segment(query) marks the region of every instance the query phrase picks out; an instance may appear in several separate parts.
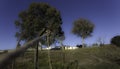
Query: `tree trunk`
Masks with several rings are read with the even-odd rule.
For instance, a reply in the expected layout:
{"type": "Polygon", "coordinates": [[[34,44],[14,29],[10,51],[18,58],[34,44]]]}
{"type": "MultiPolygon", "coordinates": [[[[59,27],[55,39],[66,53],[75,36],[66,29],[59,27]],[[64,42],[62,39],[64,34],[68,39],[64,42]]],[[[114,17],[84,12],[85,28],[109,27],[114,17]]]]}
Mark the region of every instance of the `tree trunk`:
{"type": "Polygon", "coordinates": [[[43,34],[45,31],[45,29],[43,29],[42,33],[41,31],[42,34],[40,34],[40,37],[38,37],[26,43],[18,49],[14,51],[9,53],[5,56],[1,58],[0,63],[0,69],[4,69],[6,66],[10,64],[10,62],[11,62],[16,58],[18,57],[23,53],[30,47],[31,47],[32,43],[33,44],[41,38],[42,37],[47,35],[45,33],[43,36],[43,34]]]}
{"type": "Polygon", "coordinates": [[[62,58],[63,62],[62,65],[62,69],[65,69],[65,48],[61,40],[60,43],[62,47],[62,58]]]}
{"type": "Polygon", "coordinates": [[[38,50],[42,51],[42,45],[40,41],[39,44],[40,49],[38,50]]]}
{"type": "Polygon", "coordinates": [[[15,58],[12,63],[12,69],[16,69],[14,68],[15,66],[15,58]]]}
{"type": "Polygon", "coordinates": [[[49,68],[52,69],[52,65],[50,55],[50,50],[48,50],[48,58],[49,64],[49,68]]]}
{"type": "Polygon", "coordinates": [[[36,42],[35,54],[35,65],[34,63],[35,67],[34,69],[38,69],[38,42],[36,42]]]}
{"type": "Polygon", "coordinates": [[[20,45],[21,37],[20,37],[17,43],[16,48],[16,49],[20,48],[20,45]]]}
{"type": "Polygon", "coordinates": [[[82,36],[82,48],[86,47],[84,45],[84,38],[82,36]]]}
{"type": "MultiPolygon", "coordinates": [[[[50,49],[48,49],[48,59],[49,64],[49,68],[52,69],[52,65],[50,55],[50,49]]],[[[47,36],[47,38],[48,48],[50,47],[50,38],[49,40],[50,35],[50,31],[46,32],[48,33],[47,36]]]]}
{"type": "MultiPolygon", "coordinates": [[[[20,45],[21,37],[20,37],[17,43],[16,48],[16,49],[20,48],[20,45]]],[[[16,65],[15,61],[16,63],[15,57],[12,63],[12,69],[16,68],[15,67],[15,63],[16,65]]]]}

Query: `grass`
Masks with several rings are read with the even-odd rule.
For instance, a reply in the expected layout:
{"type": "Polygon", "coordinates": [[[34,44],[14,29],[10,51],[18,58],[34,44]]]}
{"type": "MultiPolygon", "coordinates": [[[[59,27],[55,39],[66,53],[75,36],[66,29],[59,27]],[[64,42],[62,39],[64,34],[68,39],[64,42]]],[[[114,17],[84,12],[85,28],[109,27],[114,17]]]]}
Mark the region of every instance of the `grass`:
{"type": "MultiPolygon", "coordinates": [[[[64,52],[63,52],[59,50],[55,51],[51,51],[51,60],[53,68],[54,69],[120,69],[120,48],[118,48],[114,46],[103,46],[105,47],[100,47],[86,48],[82,48],[74,50],[67,50],[64,52]]],[[[15,69],[33,69],[34,67],[34,51],[28,51],[30,52],[26,52],[23,56],[22,54],[21,57],[17,58],[15,64],[16,62],[15,66],[15,69]]],[[[39,51],[39,69],[49,69],[47,54],[47,51],[39,51]]]]}

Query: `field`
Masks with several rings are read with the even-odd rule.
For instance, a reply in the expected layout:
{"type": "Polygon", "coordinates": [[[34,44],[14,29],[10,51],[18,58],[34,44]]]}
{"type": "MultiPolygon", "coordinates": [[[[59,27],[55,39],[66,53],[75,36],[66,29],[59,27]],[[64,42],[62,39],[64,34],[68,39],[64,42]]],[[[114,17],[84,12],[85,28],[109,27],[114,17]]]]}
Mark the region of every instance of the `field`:
{"type": "MultiPolygon", "coordinates": [[[[74,50],[67,50],[63,52],[59,50],[54,51],[53,49],[50,53],[51,57],[51,61],[53,69],[120,69],[120,48],[113,46],[105,46],[103,47],[98,47],[86,48],[82,48],[74,50]]],[[[20,56],[20,57],[15,60],[15,66],[14,64],[15,69],[34,69],[34,51],[26,51],[28,52],[24,52],[26,53],[20,56]]],[[[49,69],[49,67],[47,55],[47,51],[39,51],[39,69],[49,69]]],[[[11,66],[9,66],[9,69],[10,69],[11,66]]]]}

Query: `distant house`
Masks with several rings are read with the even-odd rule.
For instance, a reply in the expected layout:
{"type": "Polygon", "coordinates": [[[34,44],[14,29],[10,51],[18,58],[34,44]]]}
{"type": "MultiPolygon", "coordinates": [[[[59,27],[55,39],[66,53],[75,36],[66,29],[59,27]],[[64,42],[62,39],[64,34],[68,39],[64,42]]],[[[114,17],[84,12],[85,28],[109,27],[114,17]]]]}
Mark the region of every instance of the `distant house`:
{"type": "Polygon", "coordinates": [[[65,50],[71,50],[78,49],[78,47],[73,46],[75,47],[69,46],[65,46],[65,50]]]}
{"type": "MultiPolygon", "coordinates": [[[[63,46],[64,50],[71,50],[78,49],[78,47],[72,46],[63,46]]],[[[62,47],[61,46],[57,46],[51,49],[52,50],[62,50],[62,47]]]]}
{"type": "Polygon", "coordinates": [[[55,47],[50,49],[53,50],[62,50],[62,47],[58,46],[55,47]]]}
{"type": "Polygon", "coordinates": [[[8,53],[8,50],[0,50],[0,54],[4,53],[8,53]]]}
{"type": "MultiPolygon", "coordinates": [[[[51,47],[42,47],[42,50],[62,50],[62,47],[61,46],[53,47],[49,46],[51,47]]],[[[79,48],[80,47],[72,46],[64,46],[64,49],[67,50],[74,50],[79,48]]],[[[27,50],[31,51],[35,49],[34,48],[30,48],[27,50]]],[[[38,49],[41,50],[40,46],[38,49]]]]}
{"type": "Polygon", "coordinates": [[[49,47],[42,48],[42,50],[49,50],[53,48],[51,46],[49,47]]]}

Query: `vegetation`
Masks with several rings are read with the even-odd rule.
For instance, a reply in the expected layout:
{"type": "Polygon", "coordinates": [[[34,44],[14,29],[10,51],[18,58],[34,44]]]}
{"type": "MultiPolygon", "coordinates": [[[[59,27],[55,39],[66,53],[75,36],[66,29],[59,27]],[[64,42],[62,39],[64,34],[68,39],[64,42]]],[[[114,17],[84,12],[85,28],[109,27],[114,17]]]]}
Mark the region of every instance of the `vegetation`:
{"type": "MultiPolygon", "coordinates": [[[[15,21],[15,25],[17,29],[17,31],[15,35],[17,39],[17,48],[15,52],[11,53],[4,58],[9,59],[5,61],[10,61],[11,58],[12,64],[6,66],[6,69],[14,68],[15,69],[39,69],[37,68],[44,69],[120,69],[120,53],[119,55],[120,50],[119,46],[120,48],[120,36],[114,36],[111,40],[111,44],[113,45],[104,46],[104,40],[103,42],[100,38],[98,41],[100,45],[104,47],[100,47],[95,46],[98,44],[93,44],[94,47],[88,48],[82,48],[80,47],[85,47],[84,39],[91,36],[94,29],[94,24],[90,21],[86,19],[82,18],[79,19],[74,21],[74,25],[72,31],[72,33],[82,38],[82,45],[78,45],[76,46],[80,48],[79,49],[73,50],[64,50],[63,40],[65,40],[65,36],[61,26],[62,24],[62,19],[60,13],[57,9],[53,7],[48,4],[44,3],[32,3],[29,7],[29,8],[19,13],[19,17],[18,20],[15,21]],[[55,41],[59,42],[61,44],[62,48],[62,50],[57,50],[39,51],[38,48],[38,44],[44,45],[48,46],[48,47],[54,43],[55,43],[55,41]],[[32,51],[28,51],[28,50],[25,52],[26,48],[27,49],[31,46],[36,49],[34,54],[34,48],[32,51]],[[26,47],[19,48],[22,46],[20,42],[22,41],[29,44],[27,44],[23,45],[26,47]],[[22,54],[19,58],[15,59],[20,53],[23,53],[24,51],[25,53],[26,54],[22,54]],[[41,36],[44,34],[46,34],[47,35],[43,37],[38,39],[36,38],[41,36]],[[117,46],[112,46],[115,45],[117,46]],[[39,52],[39,56],[38,54],[39,52]]],[[[8,54],[8,50],[4,50],[6,51],[0,53],[1,54],[0,57],[2,57],[6,55],[7,52],[8,54]]],[[[9,62],[4,62],[7,64],[9,62]]],[[[3,67],[5,66],[3,63],[4,66],[3,67]]]]}
{"type": "Polygon", "coordinates": [[[111,40],[111,44],[115,45],[119,47],[120,47],[120,35],[116,35],[118,36],[114,36],[111,40]]]}
{"type": "Polygon", "coordinates": [[[36,38],[34,37],[40,36],[40,32],[44,29],[46,29],[48,32],[48,29],[51,33],[49,34],[56,36],[57,33],[58,35],[58,32],[63,31],[58,29],[61,27],[62,22],[60,14],[60,12],[53,7],[52,7],[49,5],[45,3],[32,3],[27,10],[25,10],[19,13],[19,19],[15,21],[15,24],[18,30],[17,34],[16,32],[16,37],[22,39],[20,40],[25,40],[26,42],[30,40],[36,38]]]}
{"type": "MultiPolygon", "coordinates": [[[[60,12],[53,7],[45,3],[32,3],[27,10],[25,10],[21,12],[20,11],[19,18],[20,19],[16,20],[15,24],[18,29],[18,33],[17,31],[16,36],[18,39],[18,43],[17,46],[19,46],[18,44],[20,44],[20,41],[23,40],[26,42],[27,42],[41,35],[43,35],[39,33],[44,29],[45,29],[44,33],[42,34],[47,33],[47,36],[40,40],[45,42],[48,44],[46,45],[50,46],[50,44],[54,43],[55,39],[55,38],[59,33],[60,32],[62,32],[62,30],[58,30],[61,28],[62,20],[60,14],[60,12]],[[46,42],[46,38],[47,38],[47,42],[46,42]],[[54,35],[55,37],[53,37],[54,35]]],[[[38,42],[34,43],[34,45],[36,49],[36,64],[34,65],[37,65],[38,48],[38,44],[39,40],[38,42]]]]}
{"type": "Polygon", "coordinates": [[[65,36],[63,30],[62,32],[62,28],[59,28],[60,31],[56,38],[56,39],[61,45],[62,46],[63,46],[62,41],[65,40],[65,36]]]}
{"type": "Polygon", "coordinates": [[[76,35],[81,37],[82,39],[82,44],[84,48],[84,39],[90,36],[92,36],[91,33],[92,33],[94,28],[94,24],[92,24],[92,22],[86,19],[81,18],[75,21],[74,22],[74,26],[72,30],[72,33],[76,35]]]}
{"type": "MultiPolygon", "coordinates": [[[[81,48],[74,50],[65,50],[65,62],[63,62],[63,58],[62,51],[60,50],[54,50],[56,51],[52,50],[51,53],[51,60],[53,68],[54,69],[63,69],[62,63],[63,65],[64,63],[64,69],[120,69],[120,48],[118,48],[114,46],[102,46],[104,47],[100,47],[86,48],[81,48]]],[[[33,69],[34,67],[33,62],[34,64],[34,52],[32,51],[27,51],[24,55],[23,57],[22,55],[17,59],[15,69],[33,69]]],[[[40,50],[39,55],[40,53],[38,63],[40,65],[38,65],[40,69],[49,69],[48,61],[46,55],[47,57],[47,51],[41,51],[40,50]]]]}

